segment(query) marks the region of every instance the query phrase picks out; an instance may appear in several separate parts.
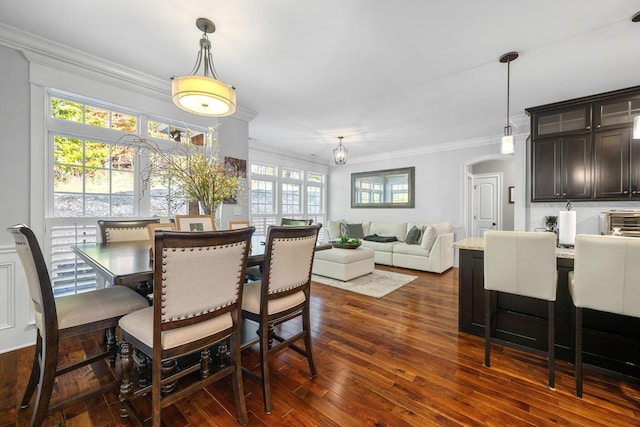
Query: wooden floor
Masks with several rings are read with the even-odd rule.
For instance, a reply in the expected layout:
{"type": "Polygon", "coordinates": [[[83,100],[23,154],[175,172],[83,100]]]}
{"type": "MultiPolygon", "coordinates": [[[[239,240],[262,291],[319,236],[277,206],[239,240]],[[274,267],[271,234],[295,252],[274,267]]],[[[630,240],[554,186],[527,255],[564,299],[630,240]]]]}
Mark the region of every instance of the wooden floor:
{"type": "MultiPolygon", "coordinates": [[[[466,425],[520,426],[570,425],[581,426],[640,426],[640,384],[585,370],[584,398],[579,399],[574,396],[573,366],[564,361],[557,361],[556,391],[548,390],[545,358],[496,345],[492,346],[492,368],[483,367],[483,339],[457,332],[457,268],[442,275],[412,272],[418,279],[380,300],[318,284],[312,286],[313,304],[312,313],[314,353],[319,376],[309,379],[307,360],[292,351],[283,351],[272,364],[273,413],[264,414],[260,385],[245,376],[244,383],[250,426],[443,426],[466,425]]],[[[230,383],[224,380],[162,411],[165,426],[237,426],[230,383]]],[[[28,375],[33,348],[0,355],[0,426],[25,425],[30,411],[18,408],[28,375]]],[[[109,394],[49,416],[45,425],[82,426],[121,426],[116,395],[109,394]]],[[[97,363],[82,374],[73,374],[58,383],[54,397],[112,377],[112,373],[105,363],[97,363]]],[[[76,342],[65,347],[66,357],[73,358],[94,350],[96,342],[76,342]]],[[[243,354],[243,364],[254,369],[258,365],[257,352],[251,349],[243,354]]]]}

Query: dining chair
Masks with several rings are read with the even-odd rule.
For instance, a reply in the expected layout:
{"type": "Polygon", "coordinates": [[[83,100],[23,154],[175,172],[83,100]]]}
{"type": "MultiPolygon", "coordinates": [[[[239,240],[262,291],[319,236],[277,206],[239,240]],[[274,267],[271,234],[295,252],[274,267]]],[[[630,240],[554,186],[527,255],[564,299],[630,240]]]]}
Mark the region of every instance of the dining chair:
{"type": "Polygon", "coordinates": [[[251,237],[255,229],[251,227],[246,229],[197,233],[176,231],[156,231],[154,269],[155,282],[154,305],[123,317],[119,323],[122,333],[121,353],[122,363],[122,382],[120,390],[121,415],[124,419],[130,416],[141,425],[144,419],[136,409],[133,400],[151,392],[152,426],[161,426],[161,410],[193,392],[229,375],[233,376],[232,382],[238,421],[244,426],[247,422],[242,380],[242,367],[240,361],[240,331],[244,276],[251,237]],[[134,389],[132,378],[132,346],[151,360],[151,383],[134,389]],[[229,364],[214,372],[209,347],[224,340],[229,340],[229,364]],[[180,358],[180,370],[172,369],[180,358]],[[198,379],[192,378],[195,373],[200,374],[198,379]],[[193,355],[187,359],[182,356],[193,355]]]}
{"type": "Polygon", "coordinates": [[[153,219],[123,220],[99,220],[97,221],[103,243],[109,243],[133,241],[149,240],[147,225],[151,224],[160,223],[160,218],[155,218],[153,219]]]}
{"type": "Polygon", "coordinates": [[[495,330],[495,310],[491,306],[498,293],[504,293],[534,298],[547,301],[547,336],[548,378],[549,388],[555,389],[555,306],[557,287],[556,234],[546,232],[503,231],[490,230],[484,233],[484,278],[485,300],[485,366],[490,368],[490,352],[495,330]]]}
{"type": "Polygon", "coordinates": [[[97,355],[87,355],[87,358],[58,367],[58,363],[63,359],[60,354],[61,340],[86,334],[88,340],[93,333],[107,329],[114,329],[121,316],[148,306],[147,300],[128,287],[117,286],[56,298],[54,296],[49,273],[37,239],[29,227],[20,224],[7,228],[14,238],[17,252],[25,271],[33,311],[35,315],[36,337],[36,347],[30,376],[21,404],[21,409],[30,406],[33,395],[37,389],[34,408],[29,425],[41,427],[47,414],[67,407],[80,401],[113,389],[118,389],[116,381],[91,389],[61,400],[54,405],[49,406],[56,377],[109,357],[113,368],[117,351],[115,340],[106,341],[106,349],[97,355]]]}
{"type": "Polygon", "coordinates": [[[282,217],[280,226],[302,226],[311,225],[313,221],[312,219],[297,219],[283,218],[282,217]]]}
{"type": "Polygon", "coordinates": [[[575,309],[575,362],[576,396],[583,397],[583,313],[586,309],[640,318],[640,239],[633,237],[626,237],[606,235],[592,235],[578,234],[575,239],[575,251],[574,270],[569,273],[569,290],[575,309]]]}
{"type": "Polygon", "coordinates": [[[243,350],[259,342],[261,371],[260,377],[245,369],[251,377],[262,383],[265,412],[270,413],[272,408],[269,373],[269,357],[286,348],[291,348],[307,358],[312,378],[318,374],[313,360],[310,319],[310,295],[311,271],[320,224],[309,226],[270,226],[267,231],[262,280],[245,284],[242,306],[242,317],[258,324],[258,338],[245,342],[243,350]],[[301,330],[285,337],[278,335],[273,328],[299,316],[302,320],[301,330]],[[304,341],[305,349],[301,348],[294,343],[300,340],[304,341]]]}
{"type": "Polygon", "coordinates": [[[216,231],[215,218],[213,215],[176,215],[175,219],[177,230],[184,231],[216,231]]]}

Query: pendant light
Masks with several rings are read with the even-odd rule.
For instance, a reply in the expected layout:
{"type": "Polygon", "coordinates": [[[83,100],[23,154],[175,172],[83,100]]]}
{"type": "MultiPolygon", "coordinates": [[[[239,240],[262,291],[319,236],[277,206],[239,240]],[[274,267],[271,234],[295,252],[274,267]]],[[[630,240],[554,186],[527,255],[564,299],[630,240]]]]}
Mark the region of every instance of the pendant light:
{"type": "Polygon", "coordinates": [[[343,137],[339,135],[339,144],[333,151],[335,164],[340,164],[338,165],[346,164],[347,157],[348,151],[342,144],[342,141],[343,137]]]}
{"type": "Polygon", "coordinates": [[[507,63],[507,110],[506,125],[504,129],[504,135],[501,140],[501,154],[515,154],[514,138],[512,134],[512,130],[510,125],[509,114],[510,88],[510,63],[518,58],[518,52],[510,52],[501,56],[499,60],[502,63],[507,63]]]}
{"type": "Polygon", "coordinates": [[[218,79],[216,75],[211,53],[211,43],[206,35],[215,32],[215,25],[211,20],[204,18],[197,18],[196,25],[203,33],[200,43],[200,50],[197,56],[196,63],[190,75],[172,77],[172,98],[175,105],[184,110],[199,115],[217,117],[229,116],[235,112],[236,106],[236,96],[234,87],[218,79]],[[196,75],[203,65],[203,75],[196,75]]]}

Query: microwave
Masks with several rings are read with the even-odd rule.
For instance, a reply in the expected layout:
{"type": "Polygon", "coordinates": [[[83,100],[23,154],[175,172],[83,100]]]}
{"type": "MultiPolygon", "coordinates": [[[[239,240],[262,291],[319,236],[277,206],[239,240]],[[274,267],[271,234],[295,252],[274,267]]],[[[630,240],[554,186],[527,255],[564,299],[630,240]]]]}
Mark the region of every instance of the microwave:
{"type": "Polygon", "coordinates": [[[627,211],[613,210],[612,211],[600,213],[600,234],[606,235],[611,234],[633,237],[640,237],[640,210],[627,211]]]}

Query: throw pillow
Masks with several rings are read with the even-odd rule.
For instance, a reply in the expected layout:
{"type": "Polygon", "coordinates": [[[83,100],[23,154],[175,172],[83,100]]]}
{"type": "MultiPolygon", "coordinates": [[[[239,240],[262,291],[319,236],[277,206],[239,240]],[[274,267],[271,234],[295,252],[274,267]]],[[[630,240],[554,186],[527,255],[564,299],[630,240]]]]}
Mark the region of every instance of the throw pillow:
{"type": "Polygon", "coordinates": [[[331,220],[328,222],[328,226],[327,228],[329,233],[329,237],[332,241],[333,240],[340,238],[340,224],[346,221],[344,220],[331,220]]]}
{"type": "Polygon", "coordinates": [[[422,229],[417,227],[418,226],[413,226],[409,231],[406,236],[405,241],[406,244],[411,245],[416,245],[420,243],[421,241],[422,233],[422,229]]]}
{"type": "Polygon", "coordinates": [[[347,225],[346,223],[340,223],[340,237],[345,235],[348,236],[348,232],[347,225]]]}
{"type": "Polygon", "coordinates": [[[351,238],[358,238],[363,239],[364,235],[363,227],[361,223],[356,223],[352,224],[346,224],[346,228],[348,237],[351,238]]]}
{"type": "Polygon", "coordinates": [[[428,226],[424,232],[421,243],[422,250],[423,249],[427,251],[430,251],[437,237],[435,229],[431,226],[428,226]]]}

